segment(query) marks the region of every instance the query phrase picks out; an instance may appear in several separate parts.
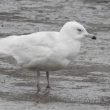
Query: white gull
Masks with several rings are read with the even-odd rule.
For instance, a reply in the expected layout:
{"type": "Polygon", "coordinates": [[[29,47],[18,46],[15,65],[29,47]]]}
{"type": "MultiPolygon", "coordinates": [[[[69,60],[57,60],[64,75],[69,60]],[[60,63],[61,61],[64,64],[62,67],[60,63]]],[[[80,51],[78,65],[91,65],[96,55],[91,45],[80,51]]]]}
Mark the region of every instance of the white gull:
{"type": "Polygon", "coordinates": [[[21,66],[21,67],[35,70],[37,73],[37,92],[41,91],[40,90],[39,79],[40,75],[40,71],[44,71],[46,72],[47,80],[47,88],[50,88],[49,81],[49,71],[55,71],[67,67],[72,60],[77,56],[80,50],[81,44],[81,39],[85,37],[88,38],[96,39],[97,38],[93,35],[88,33],[84,27],[79,23],[75,21],[66,22],[59,32],[49,31],[38,32],[27,35],[14,36],[10,36],[5,38],[1,38],[0,41],[0,53],[2,53],[10,55],[15,58],[19,66],[21,66]]]}

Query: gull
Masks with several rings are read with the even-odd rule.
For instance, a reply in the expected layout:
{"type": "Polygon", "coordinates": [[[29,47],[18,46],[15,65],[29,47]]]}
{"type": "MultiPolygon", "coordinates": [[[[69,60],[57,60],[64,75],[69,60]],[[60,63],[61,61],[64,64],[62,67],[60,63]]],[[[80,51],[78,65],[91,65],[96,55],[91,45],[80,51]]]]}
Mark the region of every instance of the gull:
{"type": "Polygon", "coordinates": [[[45,88],[49,89],[50,88],[49,79],[49,72],[52,71],[56,71],[67,67],[71,61],[73,61],[80,51],[81,43],[81,39],[86,38],[96,39],[96,36],[93,35],[88,33],[84,27],[79,23],[75,21],[70,21],[66,23],[65,23],[59,32],[53,31],[46,31],[36,32],[31,34],[25,35],[18,35],[20,36],[15,35],[9,36],[5,38],[1,38],[0,41],[0,53],[3,53],[12,56],[17,62],[17,63],[20,67],[30,69],[36,72],[37,74],[37,93],[39,93],[40,89],[40,83],[39,85],[40,77],[40,72],[42,71],[46,72],[47,83],[47,87],[45,88]]]}

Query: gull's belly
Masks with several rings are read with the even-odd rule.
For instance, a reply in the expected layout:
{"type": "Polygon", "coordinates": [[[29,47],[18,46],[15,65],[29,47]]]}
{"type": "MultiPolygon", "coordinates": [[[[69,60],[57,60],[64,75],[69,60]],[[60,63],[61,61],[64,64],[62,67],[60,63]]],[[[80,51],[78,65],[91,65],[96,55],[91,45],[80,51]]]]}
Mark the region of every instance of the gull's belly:
{"type": "Polygon", "coordinates": [[[57,61],[59,62],[55,61],[45,63],[39,67],[38,65],[38,70],[40,68],[42,70],[49,70],[53,71],[57,70],[62,69],[68,66],[69,62],[68,60],[65,60],[61,61],[57,61]]]}
{"type": "MultiPolygon", "coordinates": [[[[23,56],[22,60],[20,56],[19,58],[21,59],[17,61],[21,61],[20,64],[23,67],[29,68],[33,68],[38,70],[42,70],[46,71],[46,70],[50,71],[57,70],[67,67],[68,65],[74,58],[79,53],[80,47],[80,43],[78,42],[73,43],[75,42],[71,43],[70,43],[67,45],[63,43],[64,44],[60,43],[54,48],[49,48],[49,49],[45,47],[44,50],[46,52],[42,53],[42,50],[43,52],[42,48],[40,48],[41,50],[40,49],[41,54],[36,53],[35,55],[35,52],[33,57],[33,54],[30,54],[26,57],[28,58],[24,58],[23,56]]],[[[38,49],[37,52],[39,52],[38,49]]]]}
{"type": "Polygon", "coordinates": [[[55,71],[61,69],[66,68],[70,62],[69,60],[65,59],[60,59],[56,58],[58,59],[43,59],[39,61],[38,60],[34,62],[32,62],[28,64],[20,65],[27,68],[40,70],[45,71],[55,71]]]}

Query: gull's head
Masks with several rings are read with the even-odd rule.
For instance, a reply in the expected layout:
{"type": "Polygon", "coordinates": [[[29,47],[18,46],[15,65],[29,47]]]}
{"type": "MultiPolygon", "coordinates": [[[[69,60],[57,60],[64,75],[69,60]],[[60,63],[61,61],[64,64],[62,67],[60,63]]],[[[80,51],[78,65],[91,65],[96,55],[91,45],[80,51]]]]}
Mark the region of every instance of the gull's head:
{"type": "Polygon", "coordinates": [[[79,40],[85,37],[87,38],[87,37],[92,39],[96,39],[97,38],[93,35],[88,33],[84,27],[82,27],[84,26],[79,23],[75,21],[73,21],[65,23],[61,30],[59,31],[65,36],[66,36],[70,37],[75,40],[79,40]]]}

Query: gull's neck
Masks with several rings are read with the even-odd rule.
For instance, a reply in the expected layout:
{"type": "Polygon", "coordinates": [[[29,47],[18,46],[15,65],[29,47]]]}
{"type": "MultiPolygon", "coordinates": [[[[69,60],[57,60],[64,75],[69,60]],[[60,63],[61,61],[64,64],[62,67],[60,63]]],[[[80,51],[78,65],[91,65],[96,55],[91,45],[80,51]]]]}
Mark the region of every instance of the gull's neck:
{"type": "Polygon", "coordinates": [[[72,34],[65,32],[67,31],[62,31],[61,29],[60,33],[60,37],[61,35],[62,40],[69,43],[70,42],[75,42],[73,41],[77,42],[80,42],[80,40],[76,39],[74,39],[72,34]]]}

